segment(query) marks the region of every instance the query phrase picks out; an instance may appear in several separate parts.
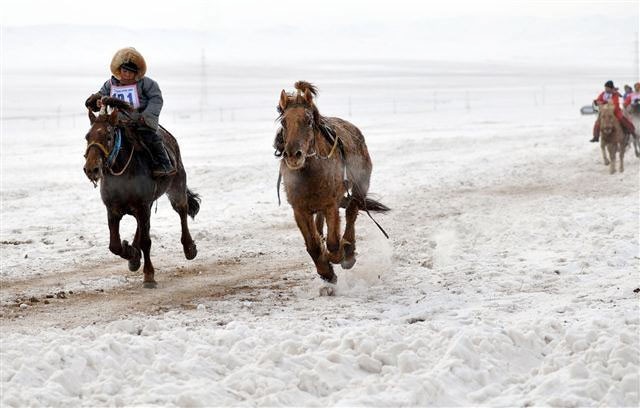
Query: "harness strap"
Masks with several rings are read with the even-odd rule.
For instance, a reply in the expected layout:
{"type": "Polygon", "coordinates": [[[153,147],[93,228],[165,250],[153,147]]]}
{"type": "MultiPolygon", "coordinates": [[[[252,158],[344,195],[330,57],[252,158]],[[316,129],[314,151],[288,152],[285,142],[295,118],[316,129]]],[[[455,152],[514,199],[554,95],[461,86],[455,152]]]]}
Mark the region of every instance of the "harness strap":
{"type": "Polygon", "coordinates": [[[87,146],[84,157],[86,158],[89,150],[92,147],[97,147],[104,153],[105,157],[108,157],[109,155],[109,151],[100,143],[96,142],[92,142],[87,146]]]}
{"type": "Polygon", "coordinates": [[[116,127],[115,132],[115,137],[114,146],[107,158],[107,166],[110,167],[112,166],[116,158],[119,153],[121,146],[122,138],[121,129],[116,127]]]}

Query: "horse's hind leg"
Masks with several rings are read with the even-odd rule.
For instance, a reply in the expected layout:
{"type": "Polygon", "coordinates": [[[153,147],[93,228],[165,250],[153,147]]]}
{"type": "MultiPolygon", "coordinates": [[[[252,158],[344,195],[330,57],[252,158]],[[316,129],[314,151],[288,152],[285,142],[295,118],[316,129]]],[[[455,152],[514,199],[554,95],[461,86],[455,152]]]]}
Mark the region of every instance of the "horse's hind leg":
{"type": "Polygon", "coordinates": [[[337,278],[329,261],[326,256],[326,253],[323,251],[321,239],[316,228],[312,214],[300,211],[294,209],[294,216],[297,224],[304,238],[307,251],[313,260],[318,273],[322,279],[330,283],[337,283],[337,278]]]}
{"type": "Polygon", "coordinates": [[[318,233],[322,238],[324,235],[324,226],[325,218],[323,213],[319,212],[315,214],[315,223],[318,233]]]}
{"type": "Polygon", "coordinates": [[[325,215],[327,223],[327,235],[326,246],[328,253],[328,257],[331,262],[336,264],[341,262],[343,260],[344,256],[340,242],[340,218],[338,206],[337,205],[330,207],[326,210],[325,215]]]}
{"type": "Polygon", "coordinates": [[[186,259],[190,260],[195,258],[197,254],[197,248],[190,234],[188,226],[188,197],[185,189],[180,192],[168,191],[167,194],[174,210],[179,214],[181,225],[181,241],[186,259]]]}
{"type": "Polygon", "coordinates": [[[344,258],[341,264],[342,268],[349,269],[353,267],[356,262],[355,253],[356,244],[355,233],[355,224],[358,214],[359,208],[356,199],[351,199],[346,210],[346,224],[342,242],[344,250],[344,258]]]}

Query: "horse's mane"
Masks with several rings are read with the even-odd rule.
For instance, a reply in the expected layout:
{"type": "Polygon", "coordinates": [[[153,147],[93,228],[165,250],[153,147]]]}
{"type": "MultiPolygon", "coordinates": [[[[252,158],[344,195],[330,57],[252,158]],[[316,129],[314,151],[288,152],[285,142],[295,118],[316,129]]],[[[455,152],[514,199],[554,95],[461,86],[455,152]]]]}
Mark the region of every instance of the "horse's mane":
{"type": "Polygon", "coordinates": [[[604,104],[599,107],[600,113],[602,115],[614,115],[615,117],[615,108],[613,103],[611,102],[607,102],[609,103],[604,104]]]}
{"type": "MultiPolygon", "coordinates": [[[[306,81],[296,81],[294,86],[296,90],[292,93],[288,94],[288,104],[299,104],[303,105],[312,111],[314,122],[314,126],[319,126],[324,120],[313,100],[309,104],[304,97],[303,94],[307,91],[315,98],[318,94],[318,90],[316,86],[306,81]]],[[[284,112],[278,104],[277,109],[279,115],[276,121],[282,124],[284,117],[284,112]]]]}
{"type": "Polygon", "coordinates": [[[133,106],[121,99],[112,97],[103,97],[102,100],[103,105],[109,106],[113,108],[115,108],[126,111],[132,111],[134,110],[133,106]]]}

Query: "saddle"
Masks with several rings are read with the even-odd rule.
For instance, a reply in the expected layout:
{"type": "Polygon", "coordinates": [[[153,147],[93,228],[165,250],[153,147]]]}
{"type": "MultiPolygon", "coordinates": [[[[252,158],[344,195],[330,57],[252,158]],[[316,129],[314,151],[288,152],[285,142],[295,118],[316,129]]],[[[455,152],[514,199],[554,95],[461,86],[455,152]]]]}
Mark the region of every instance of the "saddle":
{"type": "MultiPolygon", "coordinates": [[[[123,134],[131,144],[134,152],[138,153],[142,152],[148,154],[151,159],[155,160],[151,149],[138,134],[136,131],[137,126],[129,122],[121,122],[117,128],[116,135],[116,140],[119,134],[123,134]]],[[[160,125],[155,134],[163,140],[163,144],[169,158],[173,166],[176,167],[177,163],[175,147],[168,143],[166,143],[166,139],[163,135],[163,132],[173,138],[173,135],[165,128],[160,125]]],[[[121,143],[116,142],[113,153],[113,160],[117,156],[121,147],[121,143]]]]}

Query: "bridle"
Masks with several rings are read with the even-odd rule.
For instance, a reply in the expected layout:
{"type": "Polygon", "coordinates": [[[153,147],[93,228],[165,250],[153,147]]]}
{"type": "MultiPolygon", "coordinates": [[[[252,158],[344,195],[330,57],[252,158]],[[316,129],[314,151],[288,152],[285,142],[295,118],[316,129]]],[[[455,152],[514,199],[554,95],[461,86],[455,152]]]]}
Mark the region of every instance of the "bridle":
{"type": "MultiPolygon", "coordinates": [[[[115,144],[108,150],[101,142],[91,141],[88,145],[85,151],[84,157],[87,158],[90,149],[94,147],[98,149],[101,153],[103,157],[103,165],[108,169],[111,174],[115,176],[119,176],[123,174],[126,170],[131,162],[134,153],[134,149],[132,148],[128,159],[125,165],[120,171],[116,172],[112,169],[112,166],[115,161],[116,156],[118,152],[114,152],[115,144]]],[[[112,138],[115,142],[117,136],[115,127],[107,123],[106,128],[108,133],[112,138]]]]}
{"type": "MultiPolygon", "coordinates": [[[[316,147],[317,141],[316,143],[317,132],[321,132],[320,128],[321,124],[315,122],[313,112],[309,111],[307,105],[303,103],[294,103],[287,105],[282,114],[284,119],[284,112],[293,107],[302,107],[304,110],[306,115],[308,115],[312,118],[310,124],[313,129],[313,136],[311,149],[311,153],[305,154],[305,158],[309,158],[313,157],[315,158],[324,160],[329,159],[333,156],[339,144],[339,137],[335,134],[333,135],[332,148],[327,156],[323,156],[318,153],[316,147]]],[[[283,141],[286,145],[286,140],[283,135],[283,141]]]]}

